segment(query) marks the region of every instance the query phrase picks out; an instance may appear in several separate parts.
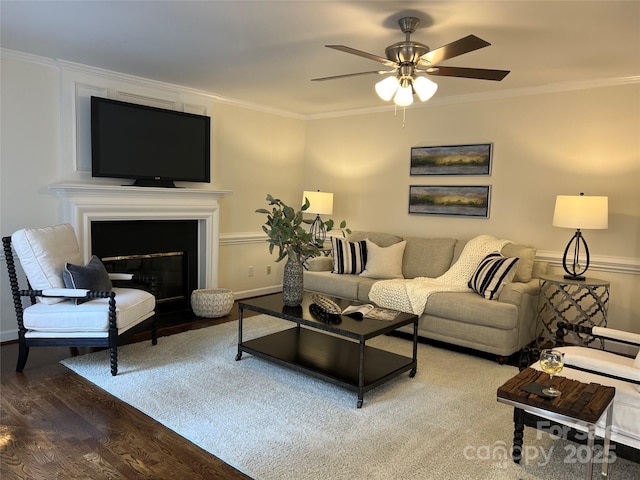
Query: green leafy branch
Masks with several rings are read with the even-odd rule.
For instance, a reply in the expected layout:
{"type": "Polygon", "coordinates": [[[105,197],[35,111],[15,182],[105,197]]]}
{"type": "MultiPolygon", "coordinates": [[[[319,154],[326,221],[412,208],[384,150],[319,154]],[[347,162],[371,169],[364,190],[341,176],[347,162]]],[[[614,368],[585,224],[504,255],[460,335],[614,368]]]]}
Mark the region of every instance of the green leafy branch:
{"type": "MultiPolygon", "coordinates": [[[[298,211],[287,205],[283,201],[268,194],[266,199],[272,209],[258,208],[255,213],[265,214],[268,218],[261,229],[267,234],[270,254],[277,248],[278,254],[276,263],[288,256],[292,259],[301,263],[307,258],[319,256],[321,252],[314,242],[313,235],[302,227],[303,223],[309,224],[313,221],[303,220],[303,214],[310,206],[309,200],[305,197],[305,203],[298,211]]],[[[334,228],[334,221],[330,219],[323,222],[327,232],[334,228]]],[[[346,228],[346,221],[341,221],[340,230],[350,233],[350,230],[346,228]]]]}

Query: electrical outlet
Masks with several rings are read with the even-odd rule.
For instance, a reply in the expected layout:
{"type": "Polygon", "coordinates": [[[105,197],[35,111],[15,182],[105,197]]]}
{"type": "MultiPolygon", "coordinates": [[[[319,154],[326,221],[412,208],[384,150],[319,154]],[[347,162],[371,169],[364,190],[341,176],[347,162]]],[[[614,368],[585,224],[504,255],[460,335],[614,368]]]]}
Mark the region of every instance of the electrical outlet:
{"type": "Polygon", "coordinates": [[[270,275],[272,271],[271,269],[271,265],[267,265],[266,267],[266,271],[267,275],[270,275]]]}
{"type": "Polygon", "coordinates": [[[253,277],[254,275],[254,266],[249,266],[248,269],[248,275],[249,277],[253,277]]]}

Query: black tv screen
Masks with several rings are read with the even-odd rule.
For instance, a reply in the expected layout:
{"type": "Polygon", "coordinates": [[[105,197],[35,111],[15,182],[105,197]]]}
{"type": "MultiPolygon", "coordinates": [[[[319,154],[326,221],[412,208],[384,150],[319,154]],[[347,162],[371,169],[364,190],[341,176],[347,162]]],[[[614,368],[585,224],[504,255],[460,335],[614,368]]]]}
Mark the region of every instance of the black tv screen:
{"type": "Polygon", "coordinates": [[[174,186],[173,181],[210,182],[210,117],[140,105],[97,97],[91,97],[91,130],[92,176],[134,179],[134,185],[145,186],[174,186]]]}

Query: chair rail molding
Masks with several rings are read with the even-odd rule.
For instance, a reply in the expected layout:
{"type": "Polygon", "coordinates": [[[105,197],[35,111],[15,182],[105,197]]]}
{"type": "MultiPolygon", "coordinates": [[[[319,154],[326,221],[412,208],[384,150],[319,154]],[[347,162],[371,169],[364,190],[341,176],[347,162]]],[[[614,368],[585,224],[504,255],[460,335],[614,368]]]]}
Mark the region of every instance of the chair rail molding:
{"type": "Polygon", "coordinates": [[[176,188],[142,187],[77,183],[56,183],[48,186],[62,198],[63,210],[63,219],[74,227],[85,261],[89,261],[91,249],[91,221],[179,220],[197,220],[200,240],[198,281],[201,288],[216,288],[218,281],[219,230],[219,199],[232,191],[197,188],[176,188]]]}
{"type": "MultiPolygon", "coordinates": [[[[590,259],[589,271],[601,271],[605,272],[627,274],[636,275],[640,275],[640,259],[636,258],[603,256],[592,256],[590,259]]],[[[536,260],[547,262],[552,266],[557,267],[562,267],[563,261],[563,252],[538,250],[536,254],[536,260]]]]}

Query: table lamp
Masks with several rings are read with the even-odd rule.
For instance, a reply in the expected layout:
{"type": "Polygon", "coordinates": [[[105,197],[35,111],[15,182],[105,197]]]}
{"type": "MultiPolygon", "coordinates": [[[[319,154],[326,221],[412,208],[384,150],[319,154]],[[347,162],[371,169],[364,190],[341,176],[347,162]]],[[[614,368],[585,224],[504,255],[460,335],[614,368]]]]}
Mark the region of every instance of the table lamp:
{"type": "Polygon", "coordinates": [[[608,229],[608,196],[585,196],[583,192],[579,195],[574,196],[566,195],[557,195],[552,225],[557,227],[570,228],[575,228],[576,232],[569,242],[564,252],[563,259],[563,267],[566,273],[564,278],[581,281],[585,280],[584,274],[588,269],[590,261],[589,249],[580,229],[608,229]],[[579,257],[581,245],[584,247],[585,263],[581,266],[579,257]],[[569,265],[567,257],[571,248],[574,252],[569,265]]]}
{"type": "Polygon", "coordinates": [[[308,213],[315,213],[316,217],[310,228],[310,232],[313,236],[314,242],[317,246],[323,246],[326,236],[326,228],[320,216],[321,214],[330,215],[333,213],[333,193],[323,192],[317,191],[303,191],[303,205],[305,202],[305,198],[309,200],[311,206],[305,211],[308,213]]]}

